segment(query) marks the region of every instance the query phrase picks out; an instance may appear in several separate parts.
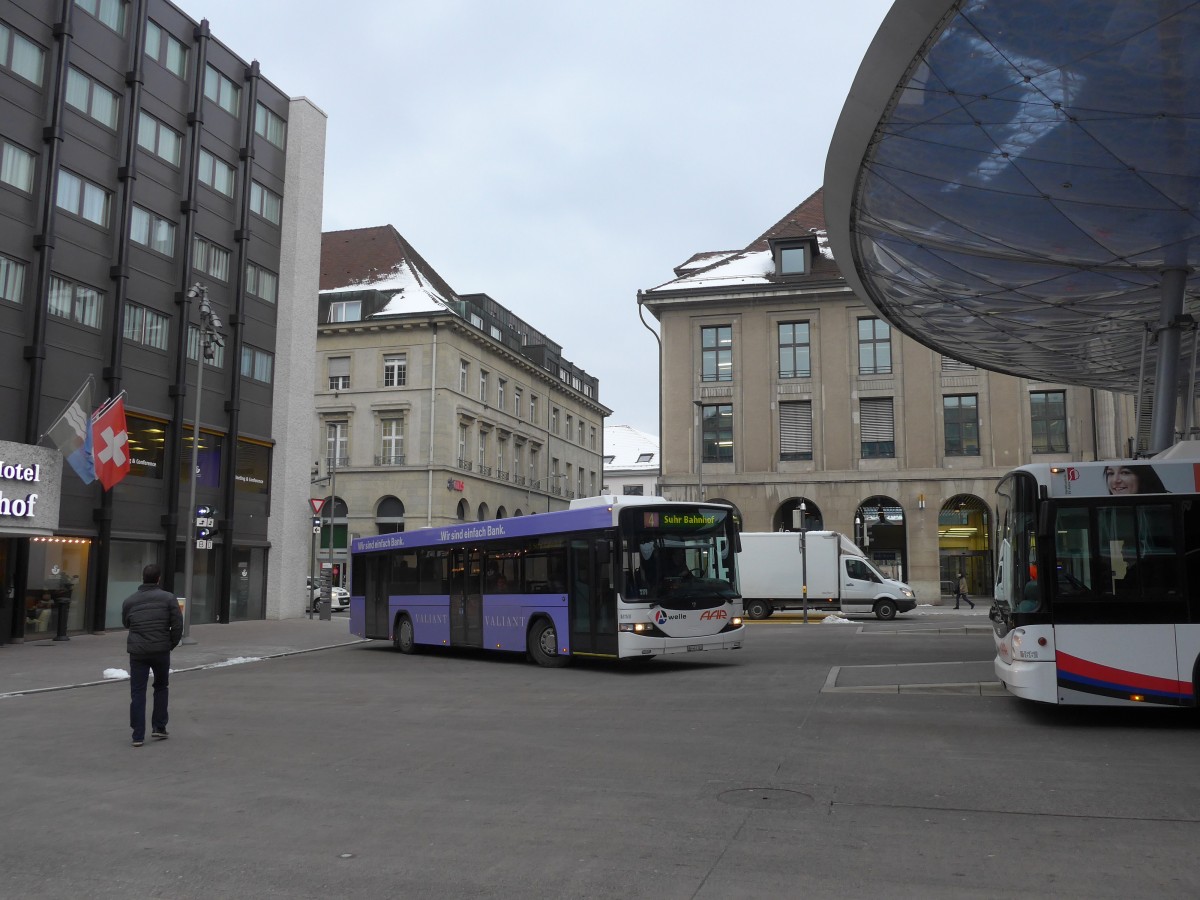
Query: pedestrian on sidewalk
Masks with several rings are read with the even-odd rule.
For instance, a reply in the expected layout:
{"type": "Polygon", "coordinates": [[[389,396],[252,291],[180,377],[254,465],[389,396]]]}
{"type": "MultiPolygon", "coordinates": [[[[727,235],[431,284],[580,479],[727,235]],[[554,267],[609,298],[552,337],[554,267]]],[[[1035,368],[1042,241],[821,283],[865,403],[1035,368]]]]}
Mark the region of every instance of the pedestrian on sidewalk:
{"type": "Polygon", "coordinates": [[[967,603],[971,609],[975,609],[975,604],[969,598],[967,594],[967,584],[964,573],[960,572],[958,575],[957,588],[955,599],[955,609],[959,609],[960,600],[967,603]]]}
{"type": "Polygon", "coordinates": [[[176,596],[160,587],[161,569],[157,564],[149,564],[143,568],[143,584],[123,602],[121,621],[128,630],[127,649],[130,658],[131,692],[130,720],[133,747],[142,747],[145,736],[146,701],[147,680],[152,670],[154,676],[151,721],[151,737],[157,740],[167,739],[170,654],[182,639],[183,621],[176,596]]]}

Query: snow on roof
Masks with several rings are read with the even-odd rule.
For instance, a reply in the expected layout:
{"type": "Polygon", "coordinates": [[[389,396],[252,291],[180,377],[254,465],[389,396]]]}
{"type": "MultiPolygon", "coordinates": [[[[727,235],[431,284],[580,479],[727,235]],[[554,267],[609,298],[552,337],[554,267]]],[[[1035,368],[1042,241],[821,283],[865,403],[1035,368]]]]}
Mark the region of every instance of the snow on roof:
{"type": "Polygon", "coordinates": [[[768,276],[774,274],[774,262],[771,251],[767,250],[744,251],[722,259],[718,262],[700,270],[683,276],[652,289],[650,293],[668,286],[673,290],[684,288],[715,287],[754,284],[765,284],[769,282],[768,276]]]}
{"type": "Polygon", "coordinates": [[[604,441],[605,469],[636,469],[657,470],[660,466],[658,439],[627,425],[604,425],[604,441]],[[647,455],[651,458],[639,462],[640,458],[647,455]],[[606,461],[609,456],[613,457],[611,462],[606,461]]]}
{"type": "Polygon", "coordinates": [[[448,301],[434,287],[423,280],[407,260],[398,261],[391,271],[378,277],[323,291],[323,295],[357,291],[370,290],[392,295],[387,304],[369,318],[375,318],[415,312],[446,311],[448,301]]]}

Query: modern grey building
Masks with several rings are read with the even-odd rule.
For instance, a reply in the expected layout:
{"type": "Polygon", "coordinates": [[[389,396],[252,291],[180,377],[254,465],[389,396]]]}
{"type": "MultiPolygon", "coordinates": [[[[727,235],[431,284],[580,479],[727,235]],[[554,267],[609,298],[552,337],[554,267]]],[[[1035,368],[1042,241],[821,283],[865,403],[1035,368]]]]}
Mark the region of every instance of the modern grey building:
{"type": "Polygon", "coordinates": [[[50,627],[38,611],[46,597],[67,598],[65,631],[100,631],[119,624],[120,603],[140,582],[144,564],[161,563],[166,584],[182,594],[193,485],[198,505],[212,507],[215,532],[196,550],[191,622],[209,622],[280,615],[292,598],[276,574],[292,552],[304,556],[309,532],[307,493],[310,435],[311,385],[326,116],[306,99],[293,99],[210,35],[208,27],[164,0],[66,0],[60,3],[6,0],[0,6],[0,438],[34,457],[49,426],[89,378],[94,385],[92,407],[123,393],[127,416],[130,473],[108,492],[62,465],[60,514],[51,528],[29,529],[0,509],[0,640],[31,638],[50,627]],[[201,350],[197,299],[205,293],[223,323],[223,343],[205,366],[199,405],[195,387],[201,350]],[[192,473],[192,429],[198,406],[200,437],[192,473]]]}

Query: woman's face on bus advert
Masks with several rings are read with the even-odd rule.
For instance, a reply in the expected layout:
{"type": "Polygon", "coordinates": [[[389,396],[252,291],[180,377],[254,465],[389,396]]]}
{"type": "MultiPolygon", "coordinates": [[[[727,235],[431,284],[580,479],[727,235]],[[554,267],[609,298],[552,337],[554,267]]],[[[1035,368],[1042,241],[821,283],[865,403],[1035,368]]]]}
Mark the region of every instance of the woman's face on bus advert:
{"type": "Polygon", "coordinates": [[[1119,466],[1105,467],[1105,473],[1108,490],[1110,494],[1135,494],[1139,492],[1139,477],[1130,467],[1119,466]]]}

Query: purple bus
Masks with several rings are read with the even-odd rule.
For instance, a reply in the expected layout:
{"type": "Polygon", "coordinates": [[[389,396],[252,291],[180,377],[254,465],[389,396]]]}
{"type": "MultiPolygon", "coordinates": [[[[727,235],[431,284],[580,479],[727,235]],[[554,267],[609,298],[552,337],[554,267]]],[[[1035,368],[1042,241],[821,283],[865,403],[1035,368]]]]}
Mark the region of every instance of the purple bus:
{"type": "Polygon", "coordinates": [[[731,506],[719,504],[670,502],[661,498],[601,496],[574,501],[566,511],[424,529],[355,539],[352,543],[350,631],[360,637],[391,640],[400,652],[410,654],[425,646],[472,647],[529,654],[538,665],[563,666],[574,656],[645,659],[660,655],[742,647],[744,629],[736,570],[738,533],[731,506]]]}

